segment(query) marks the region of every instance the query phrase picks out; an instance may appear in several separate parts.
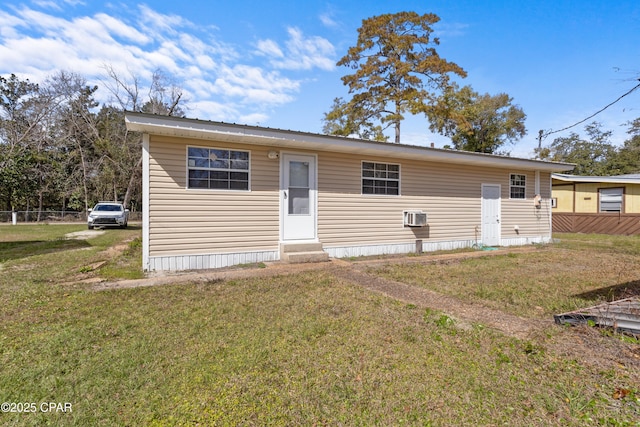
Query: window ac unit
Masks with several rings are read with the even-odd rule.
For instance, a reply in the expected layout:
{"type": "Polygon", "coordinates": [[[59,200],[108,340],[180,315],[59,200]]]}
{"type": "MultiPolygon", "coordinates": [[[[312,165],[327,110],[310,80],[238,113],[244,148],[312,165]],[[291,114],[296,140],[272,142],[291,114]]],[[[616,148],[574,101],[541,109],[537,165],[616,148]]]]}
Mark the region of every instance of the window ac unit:
{"type": "Polygon", "coordinates": [[[411,227],[423,227],[427,225],[427,214],[421,211],[404,211],[404,225],[411,227]]]}

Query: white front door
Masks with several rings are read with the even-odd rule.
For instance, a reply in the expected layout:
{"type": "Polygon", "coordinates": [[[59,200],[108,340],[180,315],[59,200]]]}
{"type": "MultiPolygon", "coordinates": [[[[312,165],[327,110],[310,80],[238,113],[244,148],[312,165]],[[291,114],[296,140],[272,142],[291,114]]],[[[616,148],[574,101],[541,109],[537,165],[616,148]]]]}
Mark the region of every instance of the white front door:
{"type": "Polygon", "coordinates": [[[284,153],[282,157],[282,184],[280,188],[282,220],[282,237],[283,241],[296,240],[316,240],[316,196],[317,192],[316,177],[316,157],[311,155],[289,154],[284,153]]]}
{"type": "Polygon", "coordinates": [[[481,238],[483,245],[494,246],[500,244],[501,234],[500,230],[501,230],[500,220],[501,202],[500,198],[501,188],[500,184],[482,184],[482,198],[481,213],[482,219],[481,238]]]}

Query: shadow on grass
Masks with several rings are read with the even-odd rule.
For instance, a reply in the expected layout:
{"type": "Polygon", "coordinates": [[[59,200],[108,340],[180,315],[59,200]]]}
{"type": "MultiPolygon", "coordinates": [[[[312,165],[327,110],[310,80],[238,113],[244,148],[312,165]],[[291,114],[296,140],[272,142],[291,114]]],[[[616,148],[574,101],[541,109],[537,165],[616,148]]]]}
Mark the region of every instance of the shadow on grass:
{"type": "Polygon", "coordinates": [[[56,240],[5,242],[0,242],[0,262],[24,258],[32,256],[56,252],[91,247],[89,243],[83,240],[60,239],[56,240]]]}
{"type": "Polygon", "coordinates": [[[598,301],[599,300],[605,300],[609,302],[621,299],[635,297],[640,297],[640,280],[637,280],[598,289],[576,295],[575,296],[582,299],[598,301]]]}

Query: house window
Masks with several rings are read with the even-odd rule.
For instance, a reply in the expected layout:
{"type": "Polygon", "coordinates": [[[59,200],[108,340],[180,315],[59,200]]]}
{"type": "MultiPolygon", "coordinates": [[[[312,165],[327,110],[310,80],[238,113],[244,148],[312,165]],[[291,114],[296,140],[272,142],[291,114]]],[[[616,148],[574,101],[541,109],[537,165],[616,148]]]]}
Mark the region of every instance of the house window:
{"type": "Polygon", "coordinates": [[[362,162],[362,194],[389,195],[399,195],[400,173],[398,164],[394,164],[367,162],[362,162]]]}
{"type": "Polygon", "coordinates": [[[213,148],[188,147],[188,188],[203,189],[230,190],[249,190],[249,163],[250,157],[248,151],[243,151],[213,148]]]}
{"type": "Polygon", "coordinates": [[[525,199],[526,175],[520,174],[510,174],[510,199],[525,199]]]}
{"type": "Polygon", "coordinates": [[[622,188],[600,188],[599,191],[599,208],[600,212],[622,212],[622,208],[624,189],[622,188]]]}

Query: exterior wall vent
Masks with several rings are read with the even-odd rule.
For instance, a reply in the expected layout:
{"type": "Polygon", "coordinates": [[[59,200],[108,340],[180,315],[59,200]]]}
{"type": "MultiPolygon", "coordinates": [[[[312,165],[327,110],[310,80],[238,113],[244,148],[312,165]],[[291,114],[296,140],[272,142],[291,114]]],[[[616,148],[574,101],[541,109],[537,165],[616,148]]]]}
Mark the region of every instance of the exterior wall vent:
{"type": "Polygon", "coordinates": [[[427,225],[427,214],[422,211],[403,211],[404,222],[404,226],[413,227],[423,227],[427,225]]]}

